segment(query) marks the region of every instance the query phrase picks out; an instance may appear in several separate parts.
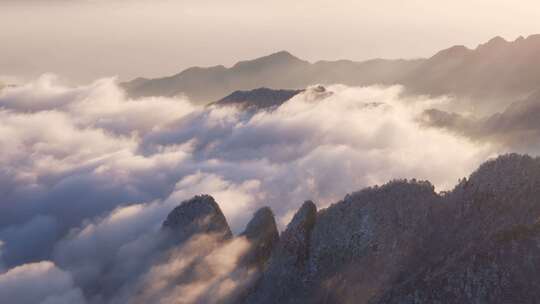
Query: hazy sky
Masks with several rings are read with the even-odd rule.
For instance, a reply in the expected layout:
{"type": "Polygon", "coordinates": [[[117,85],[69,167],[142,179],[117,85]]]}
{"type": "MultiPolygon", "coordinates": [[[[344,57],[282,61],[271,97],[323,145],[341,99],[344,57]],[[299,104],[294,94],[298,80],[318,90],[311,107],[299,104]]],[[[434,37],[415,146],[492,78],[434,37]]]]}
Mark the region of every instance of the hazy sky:
{"type": "Polygon", "coordinates": [[[226,1],[194,0],[16,0],[0,0],[0,77],[14,76],[25,79],[46,72],[52,72],[72,81],[81,82],[103,76],[119,75],[122,80],[140,76],[156,76],[173,74],[189,66],[230,65],[239,60],[253,58],[285,49],[302,58],[312,61],[323,59],[348,59],[361,60],[376,57],[424,57],[450,45],[463,44],[472,47],[497,35],[513,40],[518,36],[540,33],[539,3],[532,0],[513,1],[507,0],[460,0],[450,1],[428,0],[379,0],[375,1],[299,0],[230,0],[226,1]]]}

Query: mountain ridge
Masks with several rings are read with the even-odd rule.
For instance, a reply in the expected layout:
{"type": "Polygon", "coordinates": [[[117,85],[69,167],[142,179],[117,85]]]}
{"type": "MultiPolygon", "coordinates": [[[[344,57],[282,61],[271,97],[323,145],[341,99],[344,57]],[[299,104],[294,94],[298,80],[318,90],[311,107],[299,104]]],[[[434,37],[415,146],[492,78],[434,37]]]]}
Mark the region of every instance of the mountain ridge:
{"type": "MultiPolygon", "coordinates": [[[[242,296],[226,303],[398,303],[402,304],[447,303],[526,303],[532,299],[540,299],[540,275],[535,271],[540,265],[540,203],[540,158],[533,158],[526,155],[508,154],[486,162],[467,178],[461,180],[452,191],[437,194],[432,184],[426,181],[408,180],[395,180],[381,186],[370,187],[348,195],[342,200],[326,208],[318,210],[312,201],[305,202],[279,237],[269,245],[263,260],[259,260],[259,273],[254,281],[238,293],[242,296]]],[[[261,212],[267,215],[257,217],[272,219],[271,211],[263,208],[261,212]]],[[[273,227],[271,219],[264,227],[273,227]]]]}
{"type": "Polygon", "coordinates": [[[485,112],[496,106],[505,106],[516,100],[524,98],[539,89],[540,73],[536,67],[540,65],[540,35],[531,35],[526,38],[520,37],[512,41],[508,41],[501,37],[495,37],[473,49],[457,45],[440,51],[428,58],[412,59],[374,59],[363,61],[339,60],[331,61],[323,60],[312,63],[303,60],[286,51],[282,51],[250,60],[241,61],[228,68],[222,65],[210,67],[193,67],[171,76],[153,79],[138,78],[122,84],[130,96],[135,98],[154,95],[167,96],[185,95],[196,103],[206,104],[228,95],[237,90],[250,90],[262,87],[273,89],[302,89],[315,84],[329,85],[338,83],[353,86],[404,84],[407,93],[437,96],[442,95],[451,95],[466,99],[462,107],[475,108],[485,112]]]}
{"type": "Polygon", "coordinates": [[[192,67],[173,75],[160,78],[150,79],[140,77],[128,82],[121,83],[121,85],[133,99],[146,96],[173,96],[185,94],[189,98],[196,103],[206,104],[219,99],[238,90],[250,90],[262,87],[293,90],[302,89],[312,84],[327,84],[342,83],[351,85],[371,84],[388,79],[393,79],[400,76],[400,70],[408,70],[415,66],[421,59],[406,60],[402,59],[375,59],[359,62],[346,60],[330,61],[319,61],[312,63],[302,60],[286,51],[281,51],[251,60],[241,61],[228,68],[222,65],[207,67],[192,67]],[[366,74],[375,74],[371,77],[364,77],[351,81],[346,80],[353,78],[348,75],[355,74],[358,71],[362,71],[366,74]],[[373,77],[375,82],[369,79],[373,77]]]}

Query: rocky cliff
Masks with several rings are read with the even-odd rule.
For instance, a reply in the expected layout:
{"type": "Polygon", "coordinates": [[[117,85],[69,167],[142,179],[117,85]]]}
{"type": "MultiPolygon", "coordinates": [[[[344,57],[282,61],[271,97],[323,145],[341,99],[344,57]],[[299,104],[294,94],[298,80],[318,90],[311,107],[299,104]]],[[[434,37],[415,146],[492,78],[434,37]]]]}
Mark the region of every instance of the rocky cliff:
{"type": "Polygon", "coordinates": [[[436,193],[430,182],[399,180],[353,193],[327,208],[317,211],[314,203],[309,201],[303,204],[278,238],[272,213],[267,207],[258,211],[243,234],[254,243],[249,264],[256,263],[259,273],[256,279],[235,302],[252,303],[394,303],[398,304],[445,303],[538,303],[540,296],[540,159],[511,154],[487,162],[468,178],[463,180],[450,192],[436,193]]]}

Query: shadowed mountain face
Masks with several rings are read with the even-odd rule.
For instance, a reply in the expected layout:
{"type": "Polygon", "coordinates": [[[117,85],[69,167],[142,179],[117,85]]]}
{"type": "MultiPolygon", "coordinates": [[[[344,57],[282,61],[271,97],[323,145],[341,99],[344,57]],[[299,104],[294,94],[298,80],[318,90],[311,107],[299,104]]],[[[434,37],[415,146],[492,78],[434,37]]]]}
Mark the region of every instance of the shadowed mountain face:
{"type": "Polygon", "coordinates": [[[184,202],[169,214],[163,224],[163,229],[168,232],[178,242],[182,242],[188,239],[197,233],[214,234],[222,235],[222,239],[230,239],[232,234],[228,224],[219,206],[211,196],[205,195],[196,196],[189,200],[184,202]]]}
{"type": "Polygon", "coordinates": [[[280,106],[283,103],[296,95],[305,91],[306,90],[276,90],[265,88],[260,88],[248,91],[236,91],[229,95],[211,104],[218,106],[236,106],[246,110],[258,110],[271,108],[280,106]]]}
{"type": "Polygon", "coordinates": [[[278,240],[275,234],[275,224],[270,210],[264,209],[257,212],[243,235],[251,235],[256,248],[268,250],[263,259],[259,259],[259,273],[254,281],[235,294],[240,296],[232,301],[236,303],[398,303],[406,304],[441,303],[535,303],[540,297],[540,224],[540,159],[512,154],[503,156],[484,164],[467,179],[460,182],[450,193],[436,194],[430,182],[408,181],[394,181],[382,186],[365,189],[347,196],[341,201],[319,212],[313,203],[308,201],[298,211],[278,240]]]}
{"type": "Polygon", "coordinates": [[[250,241],[252,248],[242,258],[241,263],[247,266],[257,267],[262,269],[267,261],[274,247],[279,240],[279,235],[273,212],[269,207],[263,207],[254,214],[252,220],[247,225],[245,231],[240,235],[250,241]]]}
{"type": "Polygon", "coordinates": [[[463,99],[462,103],[456,106],[470,110],[489,112],[515,101],[526,97],[538,89],[540,78],[540,34],[510,42],[498,37],[480,45],[475,49],[469,49],[463,46],[455,46],[440,52],[428,59],[406,60],[387,60],[379,59],[361,62],[356,62],[345,60],[310,63],[302,60],[284,51],[253,60],[240,62],[230,68],[219,66],[207,68],[191,68],[173,76],[156,79],[136,79],[123,85],[131,96],[135,97],[156,95],[169,96],[184,94],[197,103],[208,103],[237,90],[250,90],[262,87],[277,89],[301,89],[314,84],[334,84],[338,83],[352,86],[404,84],[408,93],[436,95],[454,95],[463,99]]]}

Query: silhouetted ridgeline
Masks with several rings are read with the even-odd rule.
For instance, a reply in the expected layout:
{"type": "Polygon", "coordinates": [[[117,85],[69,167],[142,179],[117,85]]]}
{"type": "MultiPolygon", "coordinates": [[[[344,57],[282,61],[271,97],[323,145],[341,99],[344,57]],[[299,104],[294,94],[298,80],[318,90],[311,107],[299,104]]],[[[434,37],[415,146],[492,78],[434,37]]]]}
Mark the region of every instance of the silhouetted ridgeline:
{"type": "Polygon", "coordinates": [[[192,100],[198,103],[208,103],[219,99],[237,90],[250,90],[262,87],[274,89],[288,89],[292,90],[301,89],[313,84],[334,84],[338,83],[348,85],[394,84],[418,67],[423,60],[392,60],[378,59],[361,62],[356,62],[347,60],[333,61],[322,61],[311,63],[300,59],[284,51],[252,60],[240,62],[230,68],[219,66],[204,68],[196,67],[187,69],[178,74],[164,78],[150,79],[138,78],[122,85],[131,97],[152,96],[172,96],[184,94],[192,100]]]}
{"type": "Polygon", "coordinates": [[[460,105],[469,109],[489,112],[498,106],[504,106],[513,101],[524,98],[536,91],[540,82],[540,35],[533,35],[526,38],[521,37],[512,42],[497,37],[471,50],[463,46],[455,46],[439,52],[430,58],[409,60],[392,60],[380,59],[358,62],[348,60],[308,62],[300,59],[285,51],[252,60],[242,61],[231,67],[217,66],[205,68],[193,67],[168,77],[152,79],[138,78],[122,85],[131,97],[151,96],[172,96],[184,94],[195,102],[206,104],[219,99],[238,90],[251,90],[263,87],[274,89],[302,89],[315,84],[329,85],[337,83],[352,86],[383,85],[403,84],[409,93],[435,95],[454,95],[465,99],[465,103],[460,105]]]}
{"type": "MultiPolygon", "coordinates": [[[[462,180],[452,191],[437,195],[430,182],[399,180],[348,195],[341,201],[319,211],[311,201],[304,204],[278,238],[272,211],[265,207],[257,212],[240,237],[245,236],[254,244],[237,268],[245,268],[256,264],[257,274],[253,280],[223,302],[240,303],[435,303],[538,303],[540,297],[540,159],[511,154],[486,162],[467,179],[462,180]]],[[[229,235],[229,227],[223,224],[221,212],[211,197],[202,196],[183,203],[179,208],[186,209],[198,200],[196,210],[214,210],[211,216],[217,217],[223,234],[229,235]]],[[[163,226],[192,227],[184,220],[180,220],[175,209],[163,226]]]]}

